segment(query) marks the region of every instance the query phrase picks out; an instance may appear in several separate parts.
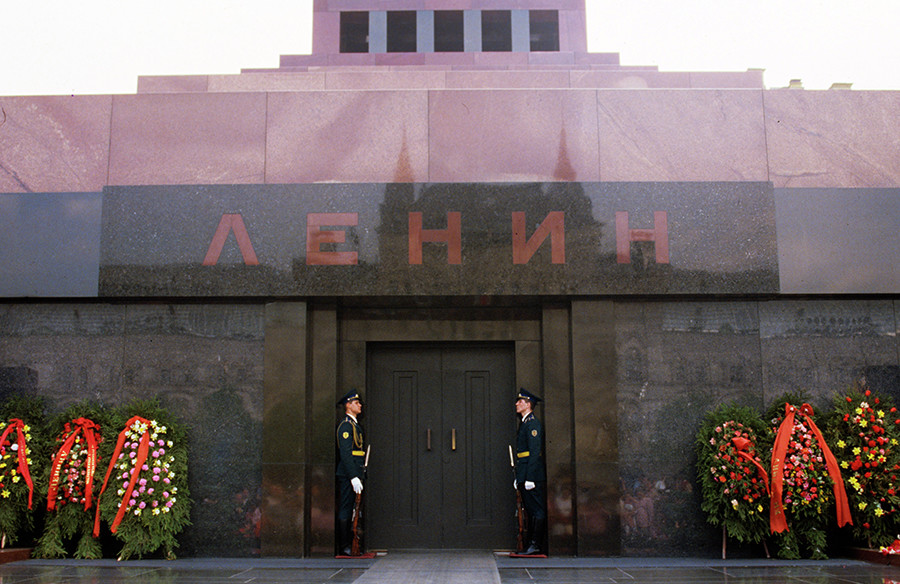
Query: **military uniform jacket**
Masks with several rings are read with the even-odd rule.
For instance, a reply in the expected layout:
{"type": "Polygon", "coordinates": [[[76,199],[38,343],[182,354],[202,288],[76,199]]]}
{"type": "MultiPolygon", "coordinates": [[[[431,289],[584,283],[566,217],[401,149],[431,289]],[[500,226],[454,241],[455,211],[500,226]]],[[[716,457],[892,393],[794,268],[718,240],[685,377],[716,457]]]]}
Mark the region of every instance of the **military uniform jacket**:
{"type": "Polygon", "coordinates": [[[364,479],[365,448],[363,431],[359,424],[349,415],[345,415],[344,419],[338,425],[336,431],[336,463],[336,476],[343,477],[364,479]]]}
{"type": "Polygon", "coordinates": [[[543,439],[543,430],[541,422],[532,413],[528,414],[519,426],[516,443],[516,480],[521,486],[525,481],[542,482],[546,481],[546,472],[542,453],[543,439]]]}

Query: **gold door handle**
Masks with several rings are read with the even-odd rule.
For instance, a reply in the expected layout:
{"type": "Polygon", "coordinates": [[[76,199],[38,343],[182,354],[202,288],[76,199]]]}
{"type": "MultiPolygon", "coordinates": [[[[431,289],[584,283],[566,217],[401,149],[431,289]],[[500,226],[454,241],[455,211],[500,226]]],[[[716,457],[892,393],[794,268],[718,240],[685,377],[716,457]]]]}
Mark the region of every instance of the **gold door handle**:
{"type": "Polygon", "coordinates": [[[426,431],[426,447],[428,451],[432,451],[431,441],[432,431],[429,427],[426,431]]]}
{"type": "Polygon", "coordinates": [[[456,430],[454,427],[451,432],[451,450],[454,451],[456,450],[456,430]]]}

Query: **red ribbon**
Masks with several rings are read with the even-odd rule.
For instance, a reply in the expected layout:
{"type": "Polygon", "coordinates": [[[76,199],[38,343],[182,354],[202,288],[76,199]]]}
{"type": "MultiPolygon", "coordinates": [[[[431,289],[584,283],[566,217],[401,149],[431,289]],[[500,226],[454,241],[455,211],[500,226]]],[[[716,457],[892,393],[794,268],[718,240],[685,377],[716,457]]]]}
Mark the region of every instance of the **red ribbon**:
{"type": "MultiPolygon", "coordinates": [[[[785,404],[785,417],[778,429],[772,455],[772,483],[770,509],[770,528],[772,533],[778,533],[789,530],[786,519],[783,504],[783,468],[785,455],[794,429],[794,421],[796,409],[792,404],[785,404]]],[[[827,471],[834,484],[833,488],[835,497],[838,528],[852,523],[847,497],[837,461],[824,439],[823,435],[811,418],[813,411],[811,405],[804,403],[800,409],[799,414],[803,417],[816,439],[825,459],[827,471]]]]}
{"type": "Polygon", "coordinates": [[[47,509],[51,511],[55,509],[60,477],[61,468],[67,458],[78,435],[83,433],[87,446],[87,453],[85,469],[85,511],[89,510],[92,504],[93,480],[97,462],[97,451],[100,427],[89,419],[81,417],[72,420],[71,424],[76,427],[73,431],[69,423],[65,424],[65,432],[68,433],[62,445],[54,456],[51,468],[50,484],[48,490],[47,509]]]}
{"type": "MultiPolygon", "coordinates": [[[[127,507],[127,503],[130,498],[135,486],[143,465],[147,458],[149,451],[150,432],[149,431],[150,421],[138,416],[133,416],[126,424],[125,428],[119,434],[114,452],[101,489],[98,499],[106,489],[109,478],[115,467],[124,444],[128,432],[137,421],[147,426],[140,439],[137,453],[127,487],[115,518],[110,528],[112,533],[116,533],[118,527],[124,517],[127,507]]],[[[94,532],[95,537],[99,536],[100,520],[100,505],[98,504],[95,515],[94,532]]]]}
{"type": "Polygon", "coordinates": [[[27,443],[25,438],[24,429],[25,423],[20,419],[12,418],[3,433],[0,437],[0,445],[4,444],[10,432],[15,429],[17,433],[18,472],[23,476],[26,483],[29,488],[29,499],[28,508],[32,509],[33,483],[30,474],[26,454],[26,449],[27,443]]]}
{"type": "Polygon", "coordinates": [[[769,485],[769,480],[768,475],[764,468],[749,452],[749,448],[752,443],[750,440],[744,437],[733,437],[732,442],[739,456],[745,459],[757,467],[758,473],[766,488],[767,494],[770,494],[769,485]]]}

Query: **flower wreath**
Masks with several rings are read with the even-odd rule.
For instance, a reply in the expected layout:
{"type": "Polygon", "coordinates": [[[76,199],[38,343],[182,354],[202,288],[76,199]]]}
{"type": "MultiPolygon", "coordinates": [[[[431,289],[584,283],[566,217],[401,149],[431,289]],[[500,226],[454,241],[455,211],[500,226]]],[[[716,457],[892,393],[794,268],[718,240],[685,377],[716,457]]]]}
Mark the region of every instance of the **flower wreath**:
{"type": "Polygon", "coordinates": [[[110,455],[101,435],[101,427],[108,424],[109,414],[100,408],[84,402],[62,412],[51,424],[57,428],[63,426],[56,438],[56,450],[52,455],[49,468],[45,469],[42,483],[46,484],[46,506],[47,512],[43,532],[37,542],[33,555],[40,558],[62,558],[68,555],[64,540],[70,538],[78,539],[74,557],[81,559],[96,559],[102,557],[102,547],[99,541],[92,536],[93,516],[91,512],[94,502],[98,480],[96,476],[101,459],[110,455]]]}
{"type": "Polygon", "coordinates": [[[771,488],[770,523],[772,533],[781,534],[779,556],[786,558],[799,558],[801,539],[814,559],[826,558],[826,512],[835,503],[838,527],[852,522],[839,467],[821,432],[812,419],[813,408],[805,402],[800,408],[786,401],[778,401],[774,407],[783,404],[784,412],[783,417],[773,419],[774,441],[771,466],[772,483],[771,488]]]}
{"type": "Polygon", "coordinates": [[[34,525],[34,515],[32,511],[34,498],[33,460],[42,460],[42,446],[45,442],[42,430],[44,423],[44,402],[42,398],[14,395],[0,404],[0,547],[5,547],[7,543],[14,542],[23,537],[30,536],[34,525]]]}
{"type": "Polygon", "coordinates": [[[127,559],[135,555],[139,557],[162,548],[167,558],[174,558],[174,548],[178,545],[175,537],[188,523],[190,503],[187,485],[187,464],[183,433],[171,423],[163,423],[164,412],[156,411],[157,416],[146,417],[135,415],[128,419],[118,437],[100,492],[100,500],[95,517],[94,534],[99,534],[101,516],[109,522],[111,532],[124,543],[118,559],[127,559]]]}
{"type": "Polygon", "coordinates": [[[853,536],[868,547],[885,546],[893,542],[900,527],[900,488],[896,482],[900,473],[900,421],[896,407],[867,391],[854,391],[845,396],[838,396],[835,400],[833,413],[825,430],[835,448],[835,454],[844,477],[853,518],[853,536]]]}
{"type": "MultiPolygon", "coordinates": [[[[698,481],[703,495],[702,508],[707,515],[708,523],[723,527],[723,537],[731,537],[745,543],[763,543],[768,529],[764,511],[768,501],[768,475],[757,450],[758,436],[765,429],[758,416],[751,408],[723,405],[708,413],[698,433],[695,445],[698,457],[697,464],[698,481]]],[[[723,539],[723,558],[725,555],[725,543],[723,539]]]]}

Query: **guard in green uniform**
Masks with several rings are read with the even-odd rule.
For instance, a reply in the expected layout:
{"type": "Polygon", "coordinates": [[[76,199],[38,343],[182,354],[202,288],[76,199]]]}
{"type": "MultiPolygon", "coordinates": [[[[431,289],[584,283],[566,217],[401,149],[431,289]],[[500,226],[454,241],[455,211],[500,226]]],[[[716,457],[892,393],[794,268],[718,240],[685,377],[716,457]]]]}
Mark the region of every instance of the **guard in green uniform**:
{"type": "Polygon", "coordinates": [[[546,492],[546,473],[543,452],[543,444],[544,436],[542,424],[534,415],[533,408],[543,400],[521,388],[516,399],[516,411],[521,419],[516,441],[516,479],[514,485],[520,492],[528,521],[526,537],[527,548],[523,555],[546,555],[544,549],[547,531],[546,492]]]}
{"type": "Polygon", "coordinates": [[[339,555],[351,556],[352,530],[352,517],[356,495],[363,492],[365,452],[364,434],[358,420],[362,410],[361,398],[357,390],[352,390],[342,397],[336,404],[344,407],[344,415],[336,430],[336,468],[338,503],[337,508],[337,527],[339,555]]]}

